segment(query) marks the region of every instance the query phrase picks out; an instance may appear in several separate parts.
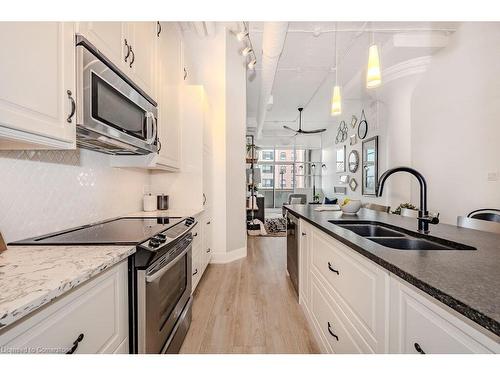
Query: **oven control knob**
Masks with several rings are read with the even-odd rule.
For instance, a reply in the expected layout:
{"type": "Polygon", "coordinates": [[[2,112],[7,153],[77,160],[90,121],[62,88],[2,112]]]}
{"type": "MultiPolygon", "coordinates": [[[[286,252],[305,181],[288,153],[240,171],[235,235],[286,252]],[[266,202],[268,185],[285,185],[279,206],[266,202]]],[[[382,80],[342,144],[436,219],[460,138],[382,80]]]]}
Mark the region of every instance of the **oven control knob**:
{"type": "Polygon", "coordinates": [[[150,239],[148,246],[149,244],[149,247],[153,248],[157,248],[160,244],[161,243],[154,239],[152,239],[151,241],[150,239]]]}
{"type": "Polygon", "coordinates": [[[158,242],[161,243],[165,243],[166,241],[166,240],[165,236],[161,237],[159,236],[161,235],[157,235],[154,239],[158,242]]]}

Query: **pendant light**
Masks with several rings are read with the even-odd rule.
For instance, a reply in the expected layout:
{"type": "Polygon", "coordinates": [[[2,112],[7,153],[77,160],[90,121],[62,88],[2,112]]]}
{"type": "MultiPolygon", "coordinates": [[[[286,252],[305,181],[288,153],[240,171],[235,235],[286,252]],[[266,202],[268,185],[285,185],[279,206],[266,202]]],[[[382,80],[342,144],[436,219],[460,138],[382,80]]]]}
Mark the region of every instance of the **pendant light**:
{"type": "Polygon", "coordinates": [[[381,75],[379,54],[378,47],[374,42],[374,31],[372,30],[371,44],[369,48],[369,53],[367,70],[366,81],[366,85],[368,89],[379,87],[381,83],[381,75]]]}
{"type": "Polygon", "coordinates": [[[335,85],[333,89],[332,95],[331,110],[331,116],[336,116],[341,114],[341,92],[340,87],[338,84],[338,61],[337,38],[337,22],[335,25],[335,85]]]}

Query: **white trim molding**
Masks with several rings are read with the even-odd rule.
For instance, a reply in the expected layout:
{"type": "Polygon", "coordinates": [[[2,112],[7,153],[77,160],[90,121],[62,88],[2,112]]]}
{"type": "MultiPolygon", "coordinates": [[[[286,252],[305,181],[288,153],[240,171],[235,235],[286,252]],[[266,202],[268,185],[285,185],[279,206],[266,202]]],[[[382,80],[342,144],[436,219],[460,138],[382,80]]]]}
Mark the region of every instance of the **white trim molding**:
{"type": "Polygon", "coordinates": [[[210,261],[211,264],[223,264],[232,262],[246,257],[247,255],[247,248],[246,246],[232,251],[226,252],[214,252],[212,253],[212,257],[210,261]]]}
{"type": "Polygon", "coordinates": [[[386,84],[397,79],[412,75],[424,73],[427,69],[432,60],[432,56],[424,56],[416,58],[410,59],[394,65],[387,68],[382,71],[382,80],[383,84],[386,84]]]}

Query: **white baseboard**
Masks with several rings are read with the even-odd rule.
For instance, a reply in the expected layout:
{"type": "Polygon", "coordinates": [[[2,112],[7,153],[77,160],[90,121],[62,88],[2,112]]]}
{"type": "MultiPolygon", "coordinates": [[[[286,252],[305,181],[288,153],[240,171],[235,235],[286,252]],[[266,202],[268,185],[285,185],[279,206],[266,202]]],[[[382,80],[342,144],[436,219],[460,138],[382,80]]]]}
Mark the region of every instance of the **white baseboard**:
{"type": "Polygon", "coordinates": [[[212,255],[210,262],[212,264],[222,264],[232,262],[242,258],[245,258],[247,255],[247,250],[246,246],[226,253],[217,252],[213,252],[212,255]]]}

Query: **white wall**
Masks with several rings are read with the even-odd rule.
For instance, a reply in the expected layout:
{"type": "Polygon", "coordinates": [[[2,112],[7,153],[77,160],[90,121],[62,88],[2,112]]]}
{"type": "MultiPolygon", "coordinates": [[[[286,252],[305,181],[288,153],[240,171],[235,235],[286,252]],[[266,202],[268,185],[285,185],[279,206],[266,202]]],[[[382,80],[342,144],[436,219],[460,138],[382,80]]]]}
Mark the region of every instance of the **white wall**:
{"type": "Polygon", "coordinates": [[[86,150],[74,151],[0,151],[0,172],[2,177],[0,187],[0,229],[6,241],[13,241],[48,233],[142,210],[142,198],[144,186],[149,184],[149,173],[145,171],[109,167],[108,155],[86,150]]]}
{"type": "MultiPolygon", "coordinates": [[[[476,208],[500,208],[500,187],[498,181],[488,181],[488,172],[499,173],[500,166],[500,23],[464,23],[452,37],[448,46],[434,56],[431,64],[414,93],[412,107],[411,157],[413,166],[424,174],[429,184],[429,208],[440,212],[442,222],[455,223],[457,215],[464,215],[476,208]]],[[[417,199],[419,189],[413,188],[412,196],[417,199]]]]}

